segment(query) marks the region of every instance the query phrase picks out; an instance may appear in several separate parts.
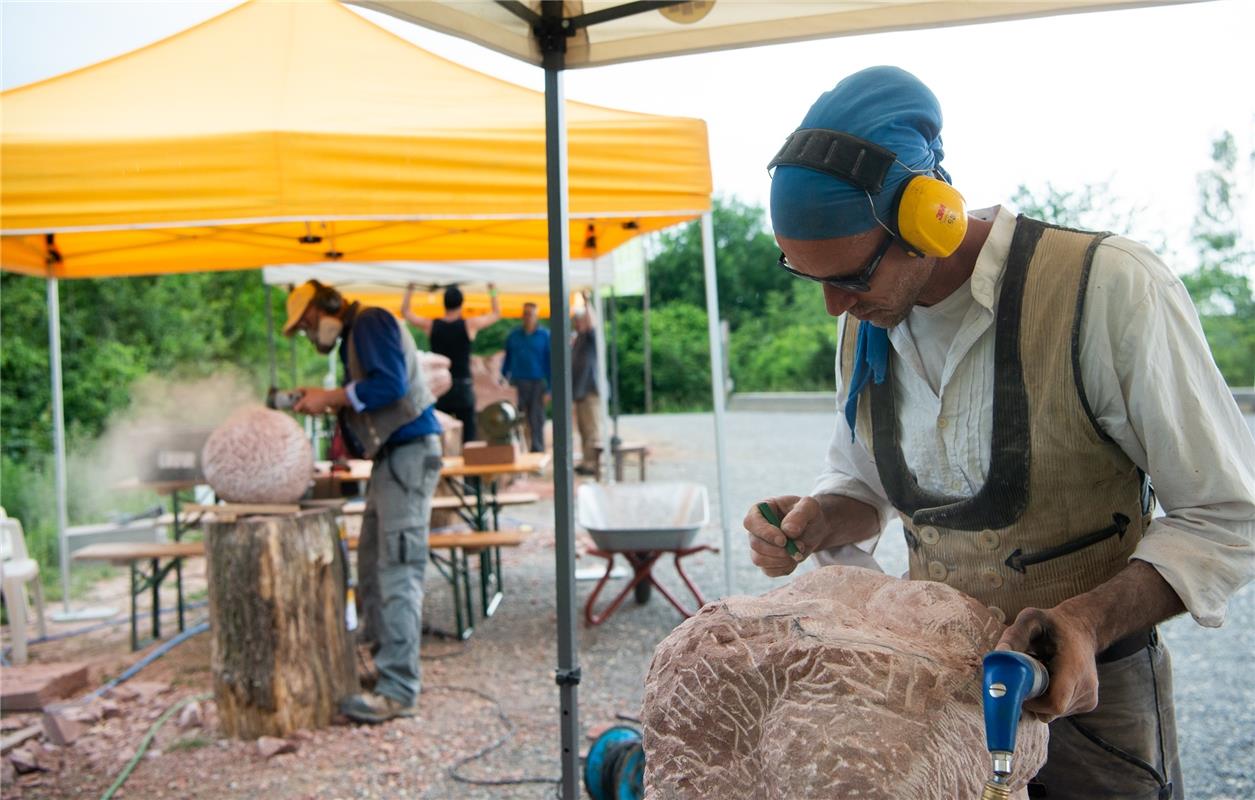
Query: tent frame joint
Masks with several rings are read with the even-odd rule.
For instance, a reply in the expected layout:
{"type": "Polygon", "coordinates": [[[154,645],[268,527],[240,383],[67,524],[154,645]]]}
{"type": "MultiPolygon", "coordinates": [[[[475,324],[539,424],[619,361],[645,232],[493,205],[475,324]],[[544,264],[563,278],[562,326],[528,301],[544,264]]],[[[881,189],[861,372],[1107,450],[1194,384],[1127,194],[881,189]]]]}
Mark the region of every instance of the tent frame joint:
{"type": "Polygon", "coordinates": [[[555,670],[555,683],[559,686],[573,686],[578,685],[581,681],[581,668],[577,666],[570,669],[559,669],[555,670]]]}

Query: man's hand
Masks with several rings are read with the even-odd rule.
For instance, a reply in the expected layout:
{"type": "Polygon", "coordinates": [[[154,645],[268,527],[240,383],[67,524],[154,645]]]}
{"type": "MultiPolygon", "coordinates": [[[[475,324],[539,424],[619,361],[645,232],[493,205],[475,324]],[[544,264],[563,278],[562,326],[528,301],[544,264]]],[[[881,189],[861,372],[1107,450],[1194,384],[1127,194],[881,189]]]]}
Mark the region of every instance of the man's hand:
{"type": "Polygon", "coordinates": [[[440,397],[452,388],[451,363],[450,359],[443,355],[427,352],[420,352],[420,368],[429,389],[435,397],[440,397]]]}
{"type": "Polygon", "coordinates": [[[1088,712],[1096,707],[1098,700],[1098,681],[1096,658],[1099,649],[1096,633],[1088,623],[1060,607],[1047,610],[1028,608],[1021,611],[1011,626],[1004,631],[995,649],[1017,651],[1033,655],[1046,666],[1050,675],[1050,683],[1046,693],[1024,703],[1024,709],[1043,715],[1047,722],[1056,717],[1088,712]]]}
{"type": "Polygon", "coordinates": [[[750,538],[752,562],[771,578],[790,574],[799,563],[816,551],[862,542],[877,535],[881,529],[881,516],[875,508],[859,500],[844,495],[822,494],[816,497],[782,496],[766,500],[782,523],[779,529],[764,520],[756,505],[750,508],[743,523],[750,538]],[[792,539],[798,551],[797,557],[789,554],[786,548],[787,539],[792,539]]]}
{"type": "Polygon", "coordinates": [[[330,414],[346,404],[347,398],[343,389],[334,389],[330,390],[314,387],[301,387],[302,396],[292,409],[298,413],[310,415],[330,414]]]}
{"type": "Polygon", "coordinates": [[[821,546],[827,533],[820,504],[812,497],[789,496],[773,497],[765,501],[773,510],[781,521],[781,527],[777,528],[765,519],[755,503],[749,510],[743,522],[749,537],[752,562],[771,578],[791,574],[799,563],[821,546]],[[790,555],[786,548],[787,539],[793,539],[798,550],[797,557],[790,555]]]}
{"type": "Polygon", "coordinates": [[[1025,708],[1052,718],[1090,711],[1096,706],[1098,698],[1096,655],[1122,638],[1150,628],[1185,610],[1181,599],[1153,565],[1134,557],[1116,576],[1087,592],[1069,599],[1048,610],[1029,608],[1022,611],[1000,639],[996,649],[1015,650],[1037,656],[1049,669],[1051,683],[1046,695],[1025,703],[1025,708]]]}

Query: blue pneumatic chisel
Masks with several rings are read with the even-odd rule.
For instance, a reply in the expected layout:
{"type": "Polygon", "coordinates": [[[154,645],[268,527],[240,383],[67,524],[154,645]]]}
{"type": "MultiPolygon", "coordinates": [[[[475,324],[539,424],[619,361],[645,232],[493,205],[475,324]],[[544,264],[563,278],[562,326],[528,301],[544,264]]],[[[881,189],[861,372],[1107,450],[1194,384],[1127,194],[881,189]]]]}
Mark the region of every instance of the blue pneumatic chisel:
{"type": "Polygon", "coordinates": [[[1043,695],[1049,684],[1049,675],[1044,665],[1030,656],[1015,651],[993,651],[984,655],[982,691],[987,747],[991,755],[993,777],[985,784],[980,800],[1008,800],[1011,796],[1010,782],[1017,729],[1024,701],[1043,695]]]}

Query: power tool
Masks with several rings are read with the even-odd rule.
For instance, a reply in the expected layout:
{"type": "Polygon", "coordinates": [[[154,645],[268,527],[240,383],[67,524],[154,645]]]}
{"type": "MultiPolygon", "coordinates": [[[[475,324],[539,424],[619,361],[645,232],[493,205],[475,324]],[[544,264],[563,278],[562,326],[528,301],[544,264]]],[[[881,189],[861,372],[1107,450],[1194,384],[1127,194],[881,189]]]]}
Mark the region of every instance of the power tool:
{"type": "Polygon", "coordinates": [[[292,410],[303,396],[303,392],[299,390],[281,390],[276,387],[271,386],[267,394],[265,404],[268,408],[278,410],[292,410]]]}
{"type": "Polygon", "coordinates": [[[986,654],[983,659],[982,695],[987,747],[992,759],[992,778],[985,783],[980,800],[1007,800],[1012,796],[1010,783],[1017,728],[1021,715],[1023,702],[1042,695],[1049,686],[1049,675],[1044,665],[1033,657],[1017,652],[996,650],[986,654]]]}
{"type": "Polygon", "coordinates": [[[645,759],[640,732],[634,726],[616,725],[603,732],[592,745],[585,760],[583,777],[585,787],[592,800],[640,800],[644,795],[644,783],[643,779],[645,759]]]}

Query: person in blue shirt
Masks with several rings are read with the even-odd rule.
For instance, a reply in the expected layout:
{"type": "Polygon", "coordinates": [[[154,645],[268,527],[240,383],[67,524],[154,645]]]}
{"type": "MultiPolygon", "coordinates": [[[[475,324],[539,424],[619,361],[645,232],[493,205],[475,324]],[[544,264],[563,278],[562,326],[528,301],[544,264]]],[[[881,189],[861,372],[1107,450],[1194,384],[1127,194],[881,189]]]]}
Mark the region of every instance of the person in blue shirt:
{"type": "Polygon", "coordinates": [[[330,353],[338,341],[346,381],[339,389],[303,387],[295,411],[306,414],[337,413],[342,435],[351,454],[374,460],[358,549],[359,594],[363,621],[360,638],[371,647],[379,676],[373,690],[341,699],[341,712],[357,722],[373,723],[416,714],[420,682],[421,615],[431,502],[441,469],[441,428],[434,411],[435,397],[428,386],[413,339],[401,322],[385,310],[347,302],[336,289],[311,281],[293,289],[288,298],[284,335],[305,334],[321,353],[330,353]]]}
{"type": "Polygon", "coordinates": [[[551,372],[550,357],[550,332],[538,325],[538,311],[535,303],[526,303],[523,307],[522,325],[509,333],[505,345],[505,356],[502,366],[502,375],[515,387],[520,413],[526,421],[529,432],[530,451],[544,452],[545,404],[549,394],[551,372]]]}

